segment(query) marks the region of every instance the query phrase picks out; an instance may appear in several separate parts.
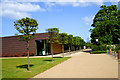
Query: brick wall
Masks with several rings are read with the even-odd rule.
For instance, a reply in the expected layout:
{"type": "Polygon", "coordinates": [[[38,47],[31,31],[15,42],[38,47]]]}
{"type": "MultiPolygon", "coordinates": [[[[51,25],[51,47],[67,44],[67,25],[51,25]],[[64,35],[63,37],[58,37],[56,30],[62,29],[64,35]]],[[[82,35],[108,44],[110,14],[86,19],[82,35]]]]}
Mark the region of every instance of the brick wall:
{"type": "MultiPolygon", "coordinates": [[[[10,36],[8,37],[2,37],[2,56],[22,56],[23,53],[26,53],[27,55],[27,43],[24,41],[19,41],[17,36],[10,36]]],[[[35,35],[36,37],[35,38],[30,40],[29,43],[29,48],[30,52],[32,55],[36,55],[36,54],[35,40],[39,40],[43,39],[41,40],[47,39],[48,35],[49,34],[43,33],[39,33],[35,35]]],[[[54,43],[53,46],[53,51],[54,55],[56,53],[61,53],[62,51],[62,46],[56,43],[54,43]]],[[[1,36],[0,38],[1,40],[1,36]]]]}
{"type": "MultiPolygon", "coordinates": [[[[19,41],[17,36],[11,36],[9,37],[2,37],[2,56],[14,56],[18,54],[19,54],[20,57],[23,52],[27,52],[27,43],[24,41],[19,41]]],[[[45,39],[49,36],[45,33],[40,33],[35,35],[37,36],[35,38],[30,40],[29,45],[30,53],[33,53],[35,55],[36,54],[35,47],[35,40],[44,39],[45,39]]]]}
{"type": "MultiPolygon", "coordinates": [[[[61,53],[62,51],[62,45],[55,43],[53,43],[53,54],[57,53],[61,53]]],[[[50,46],[52,46],[51,44],[50,46]]],[[[52,52],[51,53],[52,55],[52,52]]]]}

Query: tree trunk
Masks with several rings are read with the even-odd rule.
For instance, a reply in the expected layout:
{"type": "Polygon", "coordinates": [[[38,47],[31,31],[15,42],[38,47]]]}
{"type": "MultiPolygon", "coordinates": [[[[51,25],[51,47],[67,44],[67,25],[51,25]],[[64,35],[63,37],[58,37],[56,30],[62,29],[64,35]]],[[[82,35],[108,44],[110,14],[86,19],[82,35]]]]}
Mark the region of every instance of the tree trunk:
{"type": "Polygon", "coordinates": [[[64,59],[64,44],[62,44],[62,47],[63,57],[64,59]]]}
{"type": "Polygon", "coordinates": [[[70,49],[70,45],[69,48],[69,53],[71,50],[70,49]]]}
{"type": "Polygon", "coordinates": [[[28,71],[30,71],[29,59],[29,41],[27,41],[27,54],[28,66],[28,71]]]}
{"type": "Polygon", "coordinates": [[[51,47],[52,57],[52,63],[53,61],[53,43],[51,43],[51,47]]]}
{"type": "Polygon", "coordinates": [[[75,50],[75,45],[74,47],[74,52],[75,50]]]}

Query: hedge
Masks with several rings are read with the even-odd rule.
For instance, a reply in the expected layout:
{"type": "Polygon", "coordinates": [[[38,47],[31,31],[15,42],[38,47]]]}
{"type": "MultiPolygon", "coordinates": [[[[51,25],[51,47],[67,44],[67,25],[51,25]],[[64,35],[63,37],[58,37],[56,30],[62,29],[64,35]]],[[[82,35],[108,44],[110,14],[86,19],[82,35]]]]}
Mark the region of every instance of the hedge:
{"type": "Polygon", "coordinates": [[[107,51],[92,51],[89,53],[94,54],[98,54],[103,53],[107,53],[107,51]]]}

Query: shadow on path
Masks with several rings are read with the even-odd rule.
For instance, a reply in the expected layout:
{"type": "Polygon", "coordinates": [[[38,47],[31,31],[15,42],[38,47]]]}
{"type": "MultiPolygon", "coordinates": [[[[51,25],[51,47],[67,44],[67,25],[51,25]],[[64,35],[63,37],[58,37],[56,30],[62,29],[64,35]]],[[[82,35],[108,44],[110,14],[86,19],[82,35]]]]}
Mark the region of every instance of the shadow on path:
{"type": "Polygon", "coordinates": [[[82,51],[84,52],[89,53],[93,50],[86,50],[88,51],[82,51]]]}

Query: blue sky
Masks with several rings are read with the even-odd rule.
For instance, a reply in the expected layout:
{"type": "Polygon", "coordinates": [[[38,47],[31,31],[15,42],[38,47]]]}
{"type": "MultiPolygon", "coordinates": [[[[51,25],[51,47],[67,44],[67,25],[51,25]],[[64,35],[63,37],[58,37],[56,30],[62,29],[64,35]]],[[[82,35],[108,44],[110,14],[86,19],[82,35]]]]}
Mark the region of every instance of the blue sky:
{"type": "Polygon", "coordinates": [[[39,29],[38,28],[37,33],[42,33],[47,31],[44,31],[48,28],[56,27],[59,28],[60,32],[68,33],[69,34],[73,34],[74,36],[78,36],[82,37],[86,42],[89,37],[90,40],[90,33],[89,31],[91,27],[92,21],[95,15],[99,10],[101,5],[103,4],[108,5],[115,4],[117,3],[105,2],[99,2],[101,3],[93,2],[87,2],[83,3],[67,2],[68,3],[60,2],[59,3],[53,2],[1,2],[0,4],[2,4],[2,15],[0,15],[2,19],[2,35],[0,36],[12,36],[19,31],[15,30],[14,23],[13,23],[14,21],[27,16],[36,19],[38,21],[39,27],[38,25],[39,29]]]}

